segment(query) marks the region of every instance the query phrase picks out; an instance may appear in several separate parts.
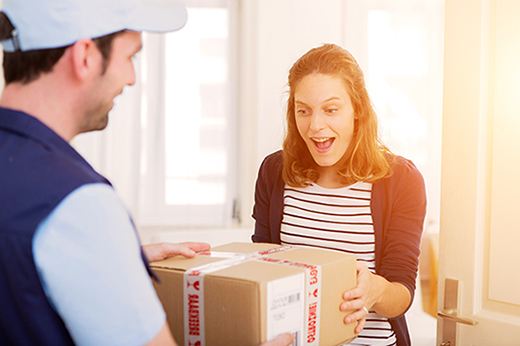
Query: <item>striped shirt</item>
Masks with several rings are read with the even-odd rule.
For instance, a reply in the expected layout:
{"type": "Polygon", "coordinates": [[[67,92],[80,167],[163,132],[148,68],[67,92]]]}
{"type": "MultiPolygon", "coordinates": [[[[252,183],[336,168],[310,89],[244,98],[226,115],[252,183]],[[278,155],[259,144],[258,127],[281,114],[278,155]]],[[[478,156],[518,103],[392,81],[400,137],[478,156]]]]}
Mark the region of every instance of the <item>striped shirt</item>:
{"type": "MultiPolygon", "coordinates": [[[[281,230],[281,244],[321,248],[334,250],[356,255],[357,259],[364,261],[371,272],[375,273],[375,237],[370,205],[372,189],[372,183],[358,182],[350,186],[337,189],[324,188],[314,184],[304,188],[293,188],[286,185],[284,191],[284,206],[281,230]]],[[[366,319],[365,327],[358,337],[349,344],[350,346],[367,345],[387,346],[396,344],[396,337],[387,319],[379,315],[374,311],[370,311],[366,319]]]]}

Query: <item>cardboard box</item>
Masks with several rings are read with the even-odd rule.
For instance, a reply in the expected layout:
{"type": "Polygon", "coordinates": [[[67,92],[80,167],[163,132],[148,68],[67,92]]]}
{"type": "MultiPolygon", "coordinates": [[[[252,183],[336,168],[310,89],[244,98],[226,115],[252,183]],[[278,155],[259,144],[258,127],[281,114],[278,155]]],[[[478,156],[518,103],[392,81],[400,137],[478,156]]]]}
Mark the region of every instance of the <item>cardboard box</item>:
{"type": "Polygon", "coordinates": [[[354,330],[356,323],[345,325],[342,318],[347,314],[339,310],[342,293],[356,286],[356,256],[333,251],[293,247],[283,247],[273,244],[233,243],[212,248],[210,253],[200,254],[191,259],[176,257],[151,264],[162,283],[154,283],[158,295],[166,311],[168,322],[174,337],[179,345],[225,345],[256,346],[283,332],[293,332],[298,340],[294,345],[312,345],[331,346],[341,344],[355,338],[354,330]]]}

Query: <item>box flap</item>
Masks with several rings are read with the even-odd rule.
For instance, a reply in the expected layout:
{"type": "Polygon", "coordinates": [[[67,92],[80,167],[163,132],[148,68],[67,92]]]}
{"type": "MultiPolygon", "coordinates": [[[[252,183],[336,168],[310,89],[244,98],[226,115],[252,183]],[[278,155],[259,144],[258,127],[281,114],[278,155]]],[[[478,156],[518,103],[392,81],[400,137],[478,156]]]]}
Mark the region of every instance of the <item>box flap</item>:
{"type": "Polygon", "coordinates": [[[258,243],[249,243],[236,242],[214,247],[210,250],[213,252],[214,251],[242,253],[250,253],[258,251],[266,250],[271,248],[280,247],[280,244],[258,243]]]}

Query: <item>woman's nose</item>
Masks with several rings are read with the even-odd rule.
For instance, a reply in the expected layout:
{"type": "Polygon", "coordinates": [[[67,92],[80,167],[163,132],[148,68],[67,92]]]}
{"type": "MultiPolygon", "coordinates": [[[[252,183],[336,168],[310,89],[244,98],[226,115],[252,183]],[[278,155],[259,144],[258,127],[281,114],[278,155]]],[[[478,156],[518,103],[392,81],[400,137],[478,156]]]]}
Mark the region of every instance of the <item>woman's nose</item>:
{"type": "Polygon", "coordinates": [[[311,117],[310,129],[315,132],[317,132],[325,128],[326,124],[323,117],[323,114],[322,114],[318,112],[314,112],[312,116],[311,117]]]}

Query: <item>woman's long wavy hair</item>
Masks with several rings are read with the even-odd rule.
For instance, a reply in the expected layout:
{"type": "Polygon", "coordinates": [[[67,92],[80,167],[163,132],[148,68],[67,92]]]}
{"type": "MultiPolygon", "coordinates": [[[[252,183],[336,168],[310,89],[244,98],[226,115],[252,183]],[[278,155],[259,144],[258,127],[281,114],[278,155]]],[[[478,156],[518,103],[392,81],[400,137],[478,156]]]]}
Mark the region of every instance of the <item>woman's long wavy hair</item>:
{"type": "Polygon", "coordinates": [[[366,89],[363,73],[355,59],[348,51],[335,44],[325,44],[309,51],[296,61],[290,70],[288,78],[289,95],[287,107],[287,125],[285,138],[283,144],[283,166],[282,173],[284,182],[290,186],[297,187],[303,187],[319,180],[318,166],[314,160],[298,130],[295,117],[295,90],[303,78],[309,75],[318,74],[341,78],[351,100],[355,116],[353,138],[343,157],[339,162],[338,172],[341,183],[347,186],[359,181],[374,182],[392,174],[392,163],[395,159],[395,155],[385,146],[381,142],[378,136],[377,118],[366,89]]]}

